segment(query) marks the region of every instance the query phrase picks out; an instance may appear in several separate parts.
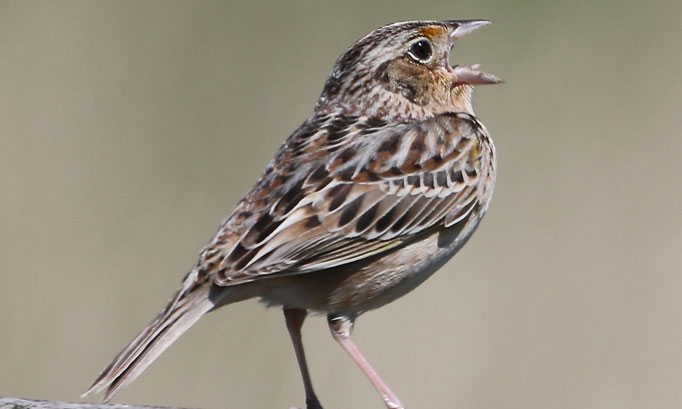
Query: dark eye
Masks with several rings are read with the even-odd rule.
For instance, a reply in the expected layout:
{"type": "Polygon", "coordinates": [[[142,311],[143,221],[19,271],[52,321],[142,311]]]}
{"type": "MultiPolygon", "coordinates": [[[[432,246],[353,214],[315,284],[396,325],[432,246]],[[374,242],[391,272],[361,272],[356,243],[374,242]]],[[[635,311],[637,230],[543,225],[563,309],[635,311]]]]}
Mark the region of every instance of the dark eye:
{"type": "Polygon", "coordinates": [[[411,44],[408,51],[409,55],[414,59],[420,62],[427,62],[432,55],[432,45],[428,40],[424,39],[420,39],[411,44]]]}

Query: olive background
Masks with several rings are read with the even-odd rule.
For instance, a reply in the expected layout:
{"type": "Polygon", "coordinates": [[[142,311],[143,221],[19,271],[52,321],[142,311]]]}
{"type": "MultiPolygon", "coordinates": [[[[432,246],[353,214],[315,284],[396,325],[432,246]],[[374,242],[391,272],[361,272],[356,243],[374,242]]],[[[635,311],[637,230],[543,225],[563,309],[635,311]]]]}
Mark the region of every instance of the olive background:
{"type": "MultiPolygon", "coordinates": [[[[76,401],[100,369],[159,312],[218,225],[257,178],[283,140],[310,114],[334,61],[353,42],[378,26],[401,20],[486,18],[495,22],[458,42],[450,55],[453,63],[474,64],[506,80],[506,84],[477,87],[474,107],[496,142],[499,160],[497,188],[488,215],[468,245],[438,273],[411,294],[358,320],[353,339],[408,408],[678,408],[682,406],[682,215],[682,51],[682,4],[678,1],[515,2],[499,0],[364,2],[0,1],[0,396],[76,401]]],[[[254,299],[206,315],[114,402],[206,408],[286,408],[303,405],[303,390],[280,310],[263,308],[254,299]]],[[[329,335],[324,318],[312,317],[304,328],[304,340],[317,392],[326,408],[381,408],[382,403],[362,374],[329,335]]]]}

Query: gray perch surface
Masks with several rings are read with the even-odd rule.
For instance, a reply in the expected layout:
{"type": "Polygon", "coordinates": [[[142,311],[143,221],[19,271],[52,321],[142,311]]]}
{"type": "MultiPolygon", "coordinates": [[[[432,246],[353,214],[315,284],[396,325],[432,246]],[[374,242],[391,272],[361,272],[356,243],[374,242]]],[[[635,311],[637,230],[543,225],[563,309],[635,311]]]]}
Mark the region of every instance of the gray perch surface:
{"type": "Polygon", "coordinates": [[[67,402],[13,398],[0,398],[0,409],[180,409],[182,408],[177,408],[153,406],[140,406],[134,405],[112,404],[73,403],[67,402]]]}
{"type": "MultiPolygon", "coordinates": [[[[26,399],[18,398],[4,398],[0,397],[0,409],[186,409],[183,408],[156,406],[127,405],[121,404],[108,404],[76,403],[55,401],[26,399]]],[[[290,409],[298,409],[293,407],[290,409]]]]}

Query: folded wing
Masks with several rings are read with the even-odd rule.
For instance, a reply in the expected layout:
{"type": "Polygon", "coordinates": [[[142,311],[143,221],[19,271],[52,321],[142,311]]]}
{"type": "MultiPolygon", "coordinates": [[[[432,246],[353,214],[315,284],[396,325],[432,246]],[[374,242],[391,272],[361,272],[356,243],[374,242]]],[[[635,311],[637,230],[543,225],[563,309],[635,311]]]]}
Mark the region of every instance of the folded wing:
{"type": "Polygon", "coordinates": [[[418,123],[388,126],[380,122],[354,117],[328,117],[314,119],[319,123],[308,123],[291,136],[259,182],[223,225],[212,243],[203,251],[197,268],[212,276],[218,285],[231,285],[286,274],[300,274],[346,264],[388,251],[430,229],[448,227],[465,220],[487,193],[484,170],[493,159],[493,149],[484,127],[472,116],[460,113],[440,115],[418,123]]]}

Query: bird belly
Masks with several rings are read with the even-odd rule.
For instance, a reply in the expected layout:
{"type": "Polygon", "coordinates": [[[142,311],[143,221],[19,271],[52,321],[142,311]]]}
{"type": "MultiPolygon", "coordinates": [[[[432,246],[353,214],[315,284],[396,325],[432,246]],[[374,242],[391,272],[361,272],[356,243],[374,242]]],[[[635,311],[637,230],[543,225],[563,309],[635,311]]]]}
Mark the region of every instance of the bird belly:
{"type": "Polygon", "coordinates": [[[387,304],[403,296],[418,286],[445,264],[466,242],[480,221],[482,214],[473,214],[463,223],[437,231],[386,254],[375,258],[330,269],[264,280],[269,282],[268,289],[261,298],[262,302],[269,306],[281,306],[311,310],[312,312],[341,314],[355,316],[387,304]]]}

